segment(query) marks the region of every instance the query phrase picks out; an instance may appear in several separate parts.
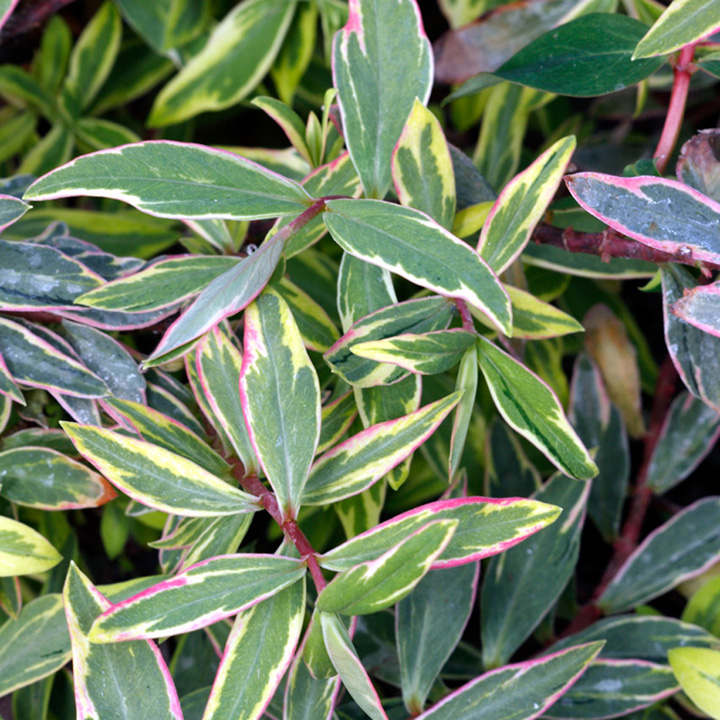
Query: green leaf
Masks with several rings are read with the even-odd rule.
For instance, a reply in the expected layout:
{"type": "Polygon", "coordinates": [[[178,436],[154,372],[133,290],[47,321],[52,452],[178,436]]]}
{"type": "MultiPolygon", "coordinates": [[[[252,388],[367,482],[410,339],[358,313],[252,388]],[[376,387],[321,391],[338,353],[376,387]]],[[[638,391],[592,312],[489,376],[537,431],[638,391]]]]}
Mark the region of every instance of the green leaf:
{"type": "Polygon", "coordinates": [[[571,136],[558,141],[542,154],[524,171],[515,177],[501,192],[483,226],[477,248],[478,252],[493,270],[500,274],[516,259],[526,246],[535,227],[545,212],[556,191],[576,145],[575,138],[571,136]]]}
{"type": "Polygon", "coordinates": [[[0,65],[0,95],[13,105],[38,111],[48,119],[55,117],[54,104],[51,98],[30,74],[17,65],[0,65]]]}
{"type": "Polygon", "coordinates": [[[594,13],[584,15],[545,33],[526,46],[494,72],[493,76],[542,90],[571,96],[590,97],[614,92],[646,79],[664,63],[662,57],[638,61],[632,57],[636,45],[647,29],[646,25],[633,18],[621,14],[594,13]]]}
{"type": "Polygon", "coordinates": [[[311,158],[305,137],[305,127],[299,115],[285,102],[266,96],[259,96],[252,99],[251,104],[261,109],[279,125],[292,145],[308,163],[311,163],[311,158]]]}
{"type": "Polygon", "coordinates": [[[460,362],[456,378],[455,391],[462,393],[454,414],[448,459],[448,478],[451,483],[454,479],[462,461],[467,436],[474,414],[478,380],[478,370],[475,347],[473,347],[465,352],[460,362]]]}
{"type": "Polygon", "coordinates": [[[325,453],[313,465],[302,498],[303,504],[314,505],[337,501],[365,490],[395,467],[425,441],[436,429],[456,404],[459,398],[457,394],[453,393],[408,415],[371,426],[325,453]]]}
{"type": "Polygon", "coordinates": [[[337,308],[344,332],[348,331],[353,324],[362,318],[376,311],[398,303],[391,276],[388,271],[357,258],[344,251],[338,272],[336,287],[337,308]]]}
{"type": "Polygon", "coordinates": [[[720,417],[716,411],[687,393],[682,393],[675,398],[666,415],[649,463],[646,483],[657,493],[664,493],[686,478],[713,448],[720,433],[720,417]]]}
{"type": "Polygon", "coordinates": [[[685,292],[696,286],[695,278],[689,271],[677,264],[666,264],[661,268],[665,341],[669,354],[687,390],[720,413],[720,385],[717,381],[720,371],[720,338],[691,324],[673,312],[673,308],[683,297],[685,292]]]}
{"type": "Polygon", "coordinates": [[[139,142],[140,138],[136,133],[121,125],[107,120],[96,118],[80,118],[75,126],[75,133],[79,148],[83,151],[94,151],[106,149],[121,145],[139,142]]]}
{"type": "Polygon", "coordinates": [[[650,57],[660,55],[665,55],[680,49],[684,46],[689,45],[714,32],[720,28],[720,19],[717,12],[717,7],[712,0],[674,0],[671,6],[666,8],[658,19],[637,44],[633,55],[633,59],[650,57]]]}
{"type": "MultiPolygon", "coordinates": [[[[324,358],[332,370],[347,382],[354,386],[365,388],[380,384],[392,384],[405,377],[406,371],[384,361],[377,361],[353,352],[356,346],[395,337],[407,333],[416,334],[445,329],[450,322],[455,311],[454,305],[446,299],[435,296],[431,296],[389,305],[362,317],[351,325],[345,334],[325,353],[324,358]]],[[[353,311],[354,316],[358,311],[357,306],[353,311]]]]}
{"type": "Polygon", "coordinates": [[[0,161],[4,161],[12,157],[19,152],[25,147],[35,130],[37,118],[33,112],[29,111],[23,111],[3,122],[0,128],[0,161]]]}
{"type": "MultiPolygon", "coordinates": [[[[531,293],[506,284],[503,286],[510,297],[513,322],[512,337],[526,339],[545,339],[583,331],[583,327],[575,318],[552,305],[541,300],[531,293]]],[[[487,318],[481,317],[479,319],[487,324],[487,318]]]]}
{"type": "Polygon", "coordinates": [[[333,46],[333,78],[336,89],[346,143],[367,195],[376,198],[384,197],[391,183],[391,153],[399,138],[416,98],[426,104],[432,86],[433,64],[430,45],[423,28],[419,9],[414,0],[392,0],[388,2],[373,0],[353,0],[347,23],[342,31],[335,35],[333,46]]]}
{"type": "Polygon", "coordinates": [[[31,207],[21,200],[10,195],[0,194],[0,231],[5,229],[25,214],[31,207]]]}
{"type": "Polygon", "coordinates": [[[676,648],[669,651],[668,655],[670,664],[674,673],[682,688],[693,702],[705,713],[712,717],[720,716],[720,651],[700,648],[676,648]]]}
{"type": "Polygon", "coordinates": [[[26,686],[55,672],[67,663],[71,654],[67,624],[63,610],[62,597],[54,592],[39,597],[26,604],[17,619],[7,621],[0,628],[0,647],[4,648],[0,656],[0,692],[4,696],[21,687],[26,686]]]}
{"type": "Polygon", "coordinates": [[[245,312],[245,352],[240,383],[240,395],[249,434],[257,456],[276,495],[280,509],[285,517],[295,517],[299,509],[305,485],[319,438],[320,428],[320,392],[317,374],[305,350],[298,330],[289,308],[281,296],[269,289],[245,312]]]}
{"type": "Polygon", "coordinates": [[[172,218],[196,218],[259,219],[299,213],[309,205],[309,196],[299,185],[235,154],[199,145],[167,141],[149,141],[96,152],[80,157],[40,178],[25,193],[25,199],[45,200],[77,196],[105,197],[125,202],[151,215],[172,218]],[[172,175],[168,174],[168,167],[173,168],[172,175]]]}
{"type": "Polygon", "coordinates": [[[503,497],[528,496],[541,487],[540,473],[528,459],[524,449],[513,430],[500,418],[496,418],[488,429],[486,439],[486,465],[485,488],[487,493],[493,497],[503,497]]]}
{"type": "Polygon", "coordinates": [[[91,462],[110,482],[126,494],[144,505],[165,512],[194,517],[201,517],[252,512],[257,509],[256,498],[229,485],[195,463],[156,445],[110,430],[64,422],[63,428],[73,442],[78,452],[91,462]]]}
{"type": "Polygon", "coordinates": [[[556,396],[542,380],[513,358],[484,338],[479,337],[478,362],[499,412],[510,426],[535,445],[563,472],[580,479],[589,479],[598,473],[597,468],[567,420],[556,396]]]}
{"type": "Polygon", "coordinates": [[[668,650],[673,647],[689,645],[707,647],[717,643],[717,638],[695,625],[669,617],[633,614],[602,619],[594,623],[585,630],[565,638],[552,645],[554,651],[582,643],[598,640],[604,640],[605,644],[599,656],[604,659],[628,659],[643,660],[654,663],[667,664],[668,650]]]}
{"type": "Polygon", "coordinates": [[[70,29],[61,15],[57,14],[50,17],[43,31],[39,49],[33,59],[32,70],[34,76],[47,93],[54,94],[58,91],[60,84],[65,76],[73,40],[70,29]]]}
{"type": "Polygon", "coordinates": [[[345,434],[350,427],[357,414],[357,410],[352,391],[333,399],[321,407],[321,432],[317,449],[317,453],[322,453],[337,443],[345,434]]]}
{"type": "Polygon", "coordinates": [[[677,692],[678,686],[670,667],[639,660],[595,660],[583,675],[557,703],[544,714],[547,718],[563,718],[572,717],[581,720],[600,720],[600,718],[615,717],[646,707],[677,692]]]}
{"type": "Polygon", "coordinates": [[[109,391],[104,382],[73,358],[62,352],[27,327],[0,317],[0,346],[8,369],[15,380],[21,384],[59,392],[76,397],[98,398],[106,396],[109,391]]]}
{"type": "Polygon", "coordinates": [[[302,560],[274,555],[231,555],[211,558],[188,567],[180,573],[106,609],[94,623],[90,635],[91,641],[104,643],[135,639],[160,637],[179,634],[207,626],[251,607],[295,583],[304,576],[306,569],[302,560]]]}
{"type": "Polygon", "coordinates": [[[53,168],[67,162],[72,155],[74,140],[73,136],[64,124],[59,123],[54,125],[46,135],[26,153],[18,169],[18,173],[23,174],[38,175],[48,172],[53,168]]]}
{"type": "Polygon", "coordinates": [[[537,626],[556,602],[574,572],[578,557],[587,501],[591,483],[577,481],[557,473],[539,490],[533,495],[534,499],[563,507],[563,513],[557,521],[544,530],[492,560],[488,568],[481,595],[482,648],[484,666],[490,668],[505,664],[537,626]]]}
{"type": "Polygon", "coordinates": [[[481,711],[484,720],[500,720],[510,715],[518,720],[528,720],[546,712],[573,684],[586,670],[589,664],[601,649],[602,644],[597,642],[578,646],[566,650],[488,672],[456,690],[418,717],[418,720],[475,720],[481,711]]]}
{"type": "Polygon", "coordinates": [[[191,0],[155,0],[151,4],[138,0],[117,0],[118,5],[126,20],[155,51],[161,54],[185,44],[202,30],[207,13],[208,8],[203,7],[204,3],[196,3],[191,0]]]}
{"type": "Polygon", "coordinates": [[[111,717],[128,720],[148,712],[160,720],[183,720],[179,700],[168,669],[157,646],[145,641],[99,646],[88,641],[88,633],[97,615],[111,607],[110,603],[72,562],[65,582],[63,597],[72,646],[73,678],[77,715],[87,720],[111,717]]]}
{"type": "Polygon", "coordinates": [[[494,274],[477,253],[421,212],[376,200],[334,200],[328,202],[324,220],[332,236],[344,250],[366,261],[396,273],[417,284],[446,296],[465,300],[482,311],[506,333],[510,332],[511,317],[509,300],[504,290],[494,274]]]}
{"type": "Polygon", "coordinates": [[[460,329],[434,331],[426,333],[404,333],[380,340],[359,342],[350,346],[350,350],[357,356],[373,360],[379,363],[390,363],[411,372],[422,374],[435,374],[444,372],[457,365],[465,353],[475,342],[476,334],[460,329]]]}
{"type": "Polygon", "coordinates": [[[239,457],[247,474],[258,473],[258,463],[247,429],[238,392],[228,392],[228,388],[238,388],[242,365],[242,355],[225,334],[216,326],[199,342],[195,355],[195,362],[199,382],[211,413],[210,420],[226,434],[239,457]]]}
{"type": "Polygon", "coordinates": [[[317,607],[321,612],[337,612],[348,615],[370,614],[391,606],[409,594],[430,568],[432,564],[445,549],[458,525],[457,520],[442,520],[429,523],[411,533],[397,545],[373,560],[356,566],[337,575],[318,596],[317,607]]]}
{"type": "Polygon", "coordinates": [[[649,535],[630,556],[600,597],[598,604],[606,612],[620,612],[661,595],[685,580],[700,574],[720,557],[720,498],[710,497],[696,502],[684,509],[649,535]]]}
{"type": "Polygon", "coordinates": [[[79,110],[86,108],[92,101],[109,74],[115,61],[120,45],[122,33],[122,25],[120,15],[112,2],[106,1],[85,27],[77,41],[70,57],[68,72],[65,82],[65,87],[72,97],[79,110]]]}
{"type": "MultiPolygon", "coordinates": [[[[690,598],[682,614],[682,620],[699,626],[718,636],[720,628],[720,578],[715,577],[705,582],[690,598]]],[[[679,646],[684,643],[674,643],[679,646]]],[[[699,645],[704,643],[691,643],[699,645]]]]}
{"type": "Polygon", "coordinates": [[[451,569],[431,571],[425,575],[409,596],[399,602],[396,609],[396,642],[401,675],[402,692],[405,705],[412,714],[421,712],[435,679],[460,639],[473,609],[480,564],[468,564],[451,569]]]}
{"type": "Polygon", "coordinates": [[[64,510],[99,506],[115,497],[115,492],[103,477],[81,464],[52,449],[36,447],[24,447],[7,450],[0,453],[0,495],[17,504],[48,510],[64,510]]]}
{"type": "Polygon", "coordinates": [[[373,720],[388,720],[376,691],[352,643],[345,627],[342,622],[335,614],[321,613],[319,617],[321,623],[323,637],[328,654],[343,684],[350,695],[362,710],[373,720]]]}
{"type": "Polygon", "coordinates": [[[416,98],[412,110],[393,152],[392,163],[393,184],[401,203],[426,213],[447,229],[452,229],[456,206],[455,181],[451,157],[440,123],[434,115],[416,98]]]}
{"type": "Polygon", "coordinates": [[[313,675],[304,661],[302,654],[298,652],[288,674],[283,712],[285,720],[305,720],[326,719],[331,715],[339,683],[339,679],[332,668],[332,676],[328,678],[313,675]]]}
{"type": "Polygon", "coordinates": [[[322,566],[330,570],[341,571],[376,559],[403,540],[408,534],[432,521],[450,519],[459,521],[458,527],[445,551],[434,564],[432,568],[447,568],[481,559],[504,551],[555,521],[562,509],[533,500],[511,498],[505,499],[493,499],[477,497],[470,497],[461,499],[436,501],[416,508],[384,522],[323,554],[319,559],[322,566]]]}
{"type": "Polygon", "coordinates": [[[720,259],[720,204],[679,181],[652,176],[620,177],[598,173],[577,173],[566,178],[566,184],[572,195],[585,210],[617,231],[660,251],[679,254],[688,259],[705,260],[716,264],[720,259]]]}
{"type": "MultiPolygon", "coordinates": [[[[706,285],[689,286],[671,307],[671,313],[694,327],[713,336],[720,336],[720,325],[718,321],[719,291],[720,287],[716,281],[706,285]]],[[[686,275],[688,283],[694,283],[694,278],[686,275]]]]}
{"type": "Polygon", "coordinates": [[[113,397],[107,401],[107,407],[129,427],[135,430],[144,440],[188,458],[211,473],[222,476],[230,470],[229,464],[199,437],[176,420],[140,403],[113,397]]]}
{"type": "Polygon", "coordinates": [[[230,718],[241,717],[245,720],[255,720],[261,716],[282,678],[293,656],[301,632],[305,610],[305,581],[301,580],[238,615],[226,644],[220,666],[203,717],[207,720],[223,720],[230,718]]]}
{"type": "Polygon", "coordinates": [[[263,289],[275,270],[283,249],[283,242],[275,236],[267,240],[254,252],[234,267],[215,278],[201,293],[177,321],[171,325],[154,351],[145,362],[146,367],[161,363],[171,354],[182,350],[221,321],[247,307],[263,289]]]}
{"type": "Polygon", "coordinates": [[[219,110],[236,104],[251,92],[271,67],[290,25],[296,4],[295,0],[251,0],[237,5],[213,31],[204,47],[161,91],[155,101],[148,120],[149,126],[163,126],[181,122],[202,112],[219,110]]]}
{"type": "Polygon", "coordinates": [[[40,534],[26,525],[10,518],[0,516],[0,577],[5,577],[43,572],[55,566],[61,561],[62,557],[50,543],[40,534]]]}

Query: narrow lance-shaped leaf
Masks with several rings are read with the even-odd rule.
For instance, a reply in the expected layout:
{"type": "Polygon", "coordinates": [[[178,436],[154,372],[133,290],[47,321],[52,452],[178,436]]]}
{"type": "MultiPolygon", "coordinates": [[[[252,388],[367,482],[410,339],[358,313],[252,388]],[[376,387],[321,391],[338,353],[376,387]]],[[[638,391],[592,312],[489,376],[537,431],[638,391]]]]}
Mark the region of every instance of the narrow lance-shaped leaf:
{"type": "Polygon", "coordinates": [[[452,483],[460,466],[475,405],[478,377],[478,368],[475,349],[474,347],[466,351],[460,362],[457,375],[455,389],[462,394],[454,413],[448,460],[448,478],[452,483]]]}
{"type": "Polygon", "coordinates": [[[310,203],[310,198],[300,185],[236,154],[195,144],[166,141],[149,141],[100,151],[79,157],[39,178],[26,192],[25,199],[46,200],[77,196],[105,197],[125,202],[148,214],[171,218],[223,218],[241,220],[268,218],[301,213],[310,203]]]}
{"type": "Polygon", "coordinates": [[[662,14],[638,43],[633,55],[633,59],[669,54],[706,36],[720,29],[720,20],[714,0],[675,0],[672,4],[665,9],[662,14]]]}
{"type": "Polygon", "coordinates": [[[300,580],[237,616],[231,633],[225,646],[224,652],[203,717],[204,720],[224,720],[228,718],[241,717],[245,720],[255,720],[261,716],[282,678],[292,658],[301,632],[305,610],[305,580],[300,580]]]}
{"type": "Polygon", "coordinates": [[[21,391],[17,386],[1,354],[0,355],[0,394],[4,395],[8,398],[24,405],[25,401],[24,397],[21,391]]]}
{"type": "Polygon", "coordinates": [[[478,252],[493,270],[500,274],[515,260],[525,247],[535,226],[541,218],[555,193],[576,145],[575,137],[571,136],[559,140],[535,160],[528,168],[511,180],[498,197],[483,226],[477,248],[478,252]]]}
{"type": "Polygon", "coordinates": [[[419,716],[419,720],[474,720],[480,712],[486,720],[500,720],[510,715],[518,720],[531,720],[541,715],[556,702],[578,679],[601,649],[602,643],[596,642],[578,646],[521,663],[506,666],[487,673],[461,687],[419,716]]]}
{"type": "Polygon", "coordinates": [[[401,203],[426,213],[447,229],[452,229],[456,206],[455,180],[450,153],[439,121],[417,98],[393,153],[392,164],[392,173],[394,186],[401,203]]]}
{"type": "Polygon", "coordinates": [[[282,43],[293,16],[296,0],[251,0],[239,4],[215,27],[206,44],[162,90],[156,98],[148,121],[151,126],[162,126],[180,122],[205,111],[222,109],[237,103],[250,93],[269,69],[282,43]]]}
{"type": "Polygon", "coordinates": [[[597,474],[597,468],[569,423],[557,398],[544,382],[517,361],[484,338],[479,337],[478,360],[494,401],[503,418],[518,432],[539,448],[560,470],[572,476],[582,479],[590,478],[597,474]]]}
{"type": "Polygon", "coordinates": [[[242,366],[242,356],[226,335],[216,326],[201,341],[196,348],[195,361],[199,381],[212,414],[211,420],[217,421],[230,440],[242,463],[246,473],[258,473],[258,462],[251,444],[242,410],[239,392],[227,391],[238,387],[242,366]]]}
{"type": "Polygon", "coordinates": [[[509,299],[498,279],[477,253],[421,212],[377,200],[334,200],[328,202],[324,220],[334,239],[346,251],[366,261],[396,273],[417,284],[449,297],[463,299],[481,310],[506,333],[511,332],[511,316],[509,299]]]}
{"type": "Polygon", "coordinates": [[[555,504],[563,508],[563,514],[553,525],[492,560],[488,567],[482,591],[482,641],[483,661],[484,667],[497,667],[506,663],[539,623],[557,600],[574,571],[578,556],[590,484],[556,474],[543,488],[534,494],[535,499],[555,504]]]}
{"type": "Polygon", "coordinates": [[[183,716],[176,690],[164,659],[155,644],[143,641],[130,644],[97,645],[89,641],[88,634],[96,616],[112,605],[72,562],[65,582],[63,597],[72,647],[75,700],[78,717],[88,720],[100,720],[107,717],[115,717],[127,720],[149,713],[159,720],[182,720],[183,716]]]}
{"type": "Polygon", "coordinates": [[[302,560],[274,555],[239,554],[214,557],[186,568],[183,572],[106,609],[94,624],[90,636],[93,642],[112,642],[179,634],[201,628],[233,615],[258,603],[294,583],[304,576],[306,569],[302,560]]]}
{"type": "Polygon", "coordinates": [[[469,497],[460,499],[438,501],[424,505],[390,519],[334,548],[320,556],[320,564],[330,570],[341,571],[375,559],[403,540],[408,534],[434,520],[454,519],[458,521],[458,527],[444,552],[433,564],[434,569],[452,567],[495,555],[508,549],[555,521],[561,512],[560,508],[537,501],[513,498],[495,499],[480,497],[469,497]]]}
{"type": "Polygon", "coordinates": [[[254,512],[258,507],[256,498],[231,486],[190,460],[151,443],[128,437],[115,431],[72,423],[63,423],[63,428],[73,442],[79,453],[87,459],[113,484],[130,497],[149,507],[174,514],[198,517],[254,512]]]}
{"type": "Polygon", "coordinates": [[[357,434],[324,454],[313,464],[302,498],[303,504],[318,505],[352,496],[368,488],[406,458],[430,436],[456,404],[459,398],[458,394],[453,393],[406,416],[376,424],[357,434]]]}
{"type": "Polygon", "coordinates": [[[37,447],[21,447],[0,452],[0,495],[17,504],[48,510],[65,510],[89,507],[97,507],[114,498],[116,493],[103,477],[81,464],[52,449],[37,447]]]}
{"type": "Polygon", "coordinates": [[[317,375],[304,347],[298,330],[289,308],[278,293],[269,289],[245,312],[245,352],[240,383],[240,393],[243,410],[253,447],[266,475],[276,494],[283,515],[295,517],[299,509],[304,488],[319,438],[320,428],[320,393],[317,375]]]}
{"type": "Polygon", "coordinates": [[[705,713],[711,717],[716,717],[720,712],[720,651],[701,648],[686,648],[680,647],[669,650],[668,659],[674,673],[682,688],[691,700],[705,713]]]}
{"type": "Polygon", "coordinates": [[[708,497],[693,503],[650,534],[630,556],[600,597],[598,604],[606,612],[618,612],[657,597],[685,580],[700,574],[720,558],[720,498],[708,497]]]}
{"type": "Polygon", "coordinates": [[[703,260],[714,263],[720,262],[720,203],[678,181],[651,176],[623,177],[588,172],[566,176],[566,184],[572,195],[584,209],[617,231],[655,249],[673,254],[678,253],[685,259],[703,260]]]}
{"type": "Polygon", "coordinates": [[[148,366],[162,363],[165,357],[182,350],[191,343],[225,318],[237,313],[251,303],[263,289],[275,270],[283,250],[283,243],[279,237],[275,236],[267,240],[252,254],[247,257],[240,263],[217,277],[204,289],[193,303],[168,329],[153,353],[149,357],[144,365],[148,366]]]}
{"type": "Polygon", "coordinates": [[[5,577],[43,572],[55,566],[61,561],[62,557],[43,535],[22,523],[10,518],[0,516],[0,576],[5,577]]]}
{"type": "Polygon", "coordinates": [[[384,197],[391,183],[390,157],[416,98],[425,104],[432,88],[433,63],[430,45],[423,28],[419,9],[414,0],[393,0],[389,3],[372,0],[350,0],[348,21],[343,30],[335,35],[333,46],[333,81],[337,92],[346,143],[367,195],[378,198],[384,197]],[[397,38],[404,38],[398,45],[397,38]]]}
{"type": "Polygon", "coordinates": [[[0,232],[9,226],[21,217],[30,209],[30,205],[13,196],[4,194],[0,194],[0,232]]]}
{"type": "Polygon", "coordinates": [[[345,627],[342,622],[336,615],[329,613],[321,613],[319,617],[326,649],[333,665],[348,692],[361,709],[373,720],[388,720],[378,695],[365,668],[360,660],[345,627]]]}
{"type": "Polygon", "coordinates": [[[430,568],[433,562],[445,549],[458,525],[458,520],[442,520],[431,522],[410,534],[397,545],[374,560],[358,565],[338,575],[320,593],[317,600],[318,610],[325,612],[336,612],[351,616],[376,612],[394,604],[409,594],[430,568]]]}

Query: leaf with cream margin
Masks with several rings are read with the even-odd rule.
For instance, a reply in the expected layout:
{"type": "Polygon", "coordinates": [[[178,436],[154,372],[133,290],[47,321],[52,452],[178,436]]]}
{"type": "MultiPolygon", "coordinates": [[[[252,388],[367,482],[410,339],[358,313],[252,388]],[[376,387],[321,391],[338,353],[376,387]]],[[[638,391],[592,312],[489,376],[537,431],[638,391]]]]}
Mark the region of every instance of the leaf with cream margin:
{"type": "Polygon", "coordinates": [[[78,717],[88,720],[100,720],[110,717],[128,720],[149,714],[159,720],[182,720],[183,716],[176,690],[164,659],[154,643],[144,641],[115,644],[94,644],[88,637],[93,620],[112,605],[72,562],[65,581],[63,596],[72,649],[74,690],[78,717]]]}
{"type": "Polygon", "coordinates": [[[61,561],[62,557],[43,535],[22,523],[10,518],[0,516],[0,576],[4,577],[44,572],[55,566],[61,561]]]}

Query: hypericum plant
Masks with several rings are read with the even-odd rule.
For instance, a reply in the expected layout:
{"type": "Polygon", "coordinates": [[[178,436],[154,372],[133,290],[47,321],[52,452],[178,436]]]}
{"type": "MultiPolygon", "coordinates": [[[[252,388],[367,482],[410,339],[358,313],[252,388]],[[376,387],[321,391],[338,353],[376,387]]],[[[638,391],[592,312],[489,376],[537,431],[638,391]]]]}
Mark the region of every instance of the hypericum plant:
{"type": "MultiPolygon", "coordinates": [[[[453,113],[473,116],[467,96],[480,92],[485,108],[477,158],[487,178],[446,138],[441,123],[426,105],[433,85],[433,54],[415,0],[350,0],[347,22],[332,44],[333,87],[307,122],[281,100],[259,95],[253,102],[280,124],[294,148],[292,167],[313,169],[299,181],[275,155],[276,171],[227,150],[169,139],[130,143],[78,157],[35,180],[21,176],[6,181],[0,199],[0,420],[7,429],[0,451],[0,606],[9,617],[0,628],[0,696],[12,692],[16,716],[49,702],[83,718],[317,719],[350,718],[443,720],[619,717],[678,694],[678,681],[701,710],[719,717],[718,583],[703,585],[680,619],[652,613],[625,614],[704,571],[720,558],[720,497],[707,497],[678,509],[638,545],[649,501],[687,477],[720,435],[715,287],[697,280],[720,266],[717,134],[703,133],[684,146],[677,181],[661,177],[678,137],[695,52],[720,25],[717,2],[676,0],[650,28],[604,0],[531,2],[502,9],[444,39],[440,78],[468,81],[452,95],[453,113]],[[646,81],[678,49],[670,107],[650,175],[579,172],[564,178],[579,207],[553,202],[576,149],[575,135],[553,132],[538,156],[516,175],[525,124],[557,94],[592,97],[646,81]],[[41,218],[61,220],[32,236],[27,204],[81,196],[120,201],[164,222],[182,221],[197,237],[184,242],[198,253],[140,260],[75,237],[71,219],[92,230],[92,211],[49,208],[41,218]],[[660,276],[669,358],[662,369],[647,433],[640,399],[642,335],[611,293],[597,288],[560,308],[550,303],[567,291],[566,274],[606,279],[660,276]],[[159,574],[94,585],[73,523],[55,511],[102,507],[100,531],[107,555],[118,555],[129,538],[159,550],[159,574]],[[586,512],[614,551],[609,565],[585,606],[576,607],[573,588],[586,512]],[[509,34],[490,64],[446,76],[455,35],[501,22],[509,34]],[[625,523],[621,525],[630,469],[629,435],[646,437],[645,455],[625,523]],[[563,338],[586,329],[586,353],[577,354],[569,387],[562,372],[563,338]],[[481,650],[461,640],[477,602],[480,606],[481,650]],[[672,362],[689,389],[672,401],[672,362]],[[563,211],[591,229],[561,231],[563,211]],[[274,221],[258,248],[246,232],[274,221]],[[273,521],[266,534],[248,532],[255,516],[273,521]],[[535,40],[527,26],[530,10],[543,19],[535,40]],[[61,703],[72,684],[75,711],[61,703]],[[562,638],[555,635],[555,618],[567,621],[562,638]]],[[[149,122],[160,126],[235,103],[254,88],[273,62],[294,15],[298,34],[339,11],[335,4],[250,0],[239,4],[156,99],[149,122]],[[237,32],[258,52],[226,83],[223,72],[237,61],[237,32]]],[[[158,52],[170,51],[197,18],[193,2],[158,3],[158,15],[144,17],[142,3],[118,0],[127,18],[158,52]]],[[[470,1],[441,3],[451,18],[470,19],[487,5],[470,1]]],[[[279,96],[289,101],[303,71],[291,71],[273,73],[279,96]]],[[[144,258],[159,251],[148,235],[136,242],[144,258]]]]}

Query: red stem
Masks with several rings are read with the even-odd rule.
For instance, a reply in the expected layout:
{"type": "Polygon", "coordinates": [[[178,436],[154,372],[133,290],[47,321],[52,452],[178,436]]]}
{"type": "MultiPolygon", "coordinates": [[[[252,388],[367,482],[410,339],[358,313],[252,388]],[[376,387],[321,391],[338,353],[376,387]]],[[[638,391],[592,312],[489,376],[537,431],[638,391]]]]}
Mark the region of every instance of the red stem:
{"type": "Polygon", "coordinates": [[[692,62],[695,48],[693,44],[682,48],[677,62],[674,69],[674,80],[670,100],[663,130],[657,147],[653,156],[656,162],[660,174],[664,173],[678,138],[684,114],[691,75],[693,71],[692,62]]]}
{"type": "Polygon", "coordinates": [[[475,328],[472,316],[470,312],[467,304],[464,300],[456,299],[455,302],[461,316],[463,329],[470,332],[475,332],[475,328]]]}

